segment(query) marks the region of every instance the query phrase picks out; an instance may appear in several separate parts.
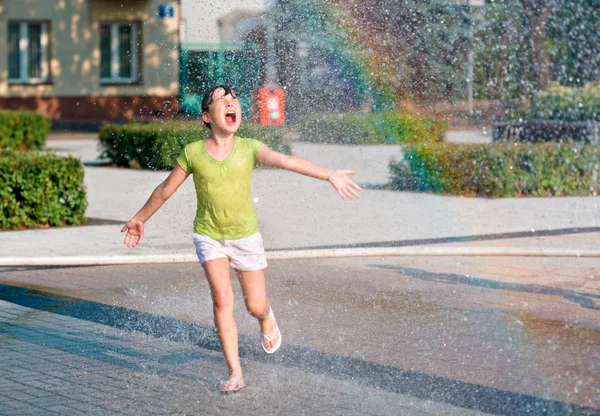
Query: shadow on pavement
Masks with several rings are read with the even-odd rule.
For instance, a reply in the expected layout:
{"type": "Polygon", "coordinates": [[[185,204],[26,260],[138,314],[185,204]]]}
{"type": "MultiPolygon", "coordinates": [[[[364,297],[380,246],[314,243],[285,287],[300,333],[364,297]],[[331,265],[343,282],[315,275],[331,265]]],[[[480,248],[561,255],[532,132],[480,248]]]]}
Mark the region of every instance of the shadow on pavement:
{"type": "MultiPolygon", "coordinates": [[[[314,350],[302,346],[283,345],[275,357],[267,356],[257,347],[255,339],[240,335],[240,356],[260,362],[273,363],[303,371],[347,381],[351,381],[387,391],[495,414],[525,415],[538,414],[562,414],[585,415],[598,414],[598,409],[588,408],[553,400],[501,390],[484,386],[373,363],[367,361],[314,350]]],[[[0,284],[0,299],[10,303],[126,330],[138,331],[152,336],[165,338],[177,342],[185,343],[212,350],[221,350],[214,329],[174,319],[114,306],[23,288],[0,284]]],[[[105,352],[91,348],[88,357],[103,360],[107,357],[105,352]]],[[[50,331],[44,335],[59,338],[54,340],[59,348],[61,343],[70,341],[50,331]]],[[[112,364],[131,366],[130,362],[111,359],[112,364]]],[[[118,352],[128,354],[127,348],[118,352]]]]}
{"type": "Polygon", "coordinates": [[[575,227],[573,228],[566,228],[543,230],[512,232],[502,233],[482,234],[463,236],[451,236],[447,237],[418,239],[393,241],[335,245],[285,248],[280,250],[295,250],[318,249],[353,248],[399,247],[422,245],[427,245],[451,243],[500,240],[506,239],[544,237],[567,235],[600,232],[600,227],[575,227]]]}
{"type": "MultiPolygon", "coordinates": [[[[82,224],[72,225],[65,225],[53,226],[49,228],[54,229],[79,227],[92,226],[115,225],[123,225],[127,223],[127,220],[102,219],[102,218],[87,217],[86,222],[82,224]]],[[[24,230],[48,230],[49,227],[40,227],[41,228],[5,229],[1,230],[0,232],[5,233],[18,233],[24,230]]]]}
{"type": "Polygon", "coordinates": [[[549,295],[560,296],[585,308],[596,310],[600,310],[600,306],[594,300],[600,300],[600,295],[585,293],[569,289],[505,282],[457,274],[430,272],[425,270],[394,265],[385,265],[371,264],[367,266],[383,269],[394,270],[406,275],[428,282],[435,282],[451,284],[462,284],[472,286],[482,287],[490,289],[549,295]]]}
{"type": "Polygon", "coordinates": [[[0,322],[0,334],[12,338],[28,343],[48,348],[56,348],[67,353],[79,356],[83,358],[96,360],[108,364],[140,371],[152,372],[157,375],[182,378],[200,382],[199,378],[180,373],[175,373],[159,366],[160,365],[178,364],[193,360],[215,360],[215,357],[194,351],[185,351],[160,355],[144,353],[136,349],[131,348],[115,343],[124,341],[116,337],[98,333],[94,333],[74,330],[70,328],[59,329],[39,326],[32,327],[22,323],[10,323],[0,322]],[[158,365],[141,365],[138,361],[149,362],[154,362],[158,365]]]}

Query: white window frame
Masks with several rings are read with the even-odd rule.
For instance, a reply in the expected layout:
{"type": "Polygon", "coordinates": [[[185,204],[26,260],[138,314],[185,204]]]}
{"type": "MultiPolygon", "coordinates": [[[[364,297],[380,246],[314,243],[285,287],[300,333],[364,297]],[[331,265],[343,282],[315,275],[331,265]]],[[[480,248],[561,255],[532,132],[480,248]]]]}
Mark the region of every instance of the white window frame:
{"type": "Polygon", "coordinates": [[[35,21],[10,21],[9,23],[18,24],[20,33],[19,51],[20,59],[19,68],[20,74],[19,78],[8,78],[8,84],[37,84],[49,82],[49,75],[48,48],[49,44],[48,29],[48,23],[35,21]],[[29,24],[40,24],[41,65],[41,77],[29,77],[29,24]]]}
{"type": "Polygon", "coordinates": [[[138,57],[139,50],[138,41],[138,32],[139,24],[136,22],[103,22],[102,25],[108,25],[110,28],[110,39],[111,43],[110,60],[110,77],[101,77],[100,80],[101,84],[112,84],[135,83],[139,82],[138,57]],[[119,77],[119,64],[119,35],[118,31],[120,26],[131,26],[131,61],[132,75],[129,77],[119,77]]]}

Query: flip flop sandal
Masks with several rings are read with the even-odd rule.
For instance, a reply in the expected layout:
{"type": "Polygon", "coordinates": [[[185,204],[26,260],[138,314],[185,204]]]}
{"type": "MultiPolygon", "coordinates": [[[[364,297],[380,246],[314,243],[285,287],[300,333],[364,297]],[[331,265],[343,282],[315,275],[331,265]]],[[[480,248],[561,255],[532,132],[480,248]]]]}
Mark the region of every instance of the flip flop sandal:
{"type": "Polygon", "coordinates": [[[279,348],[281,344],[282,339],[280,331],[271,308],[270,307],[269,316],[274,320],[276,326],[275,330],[271,336],[271,337],[267,336],[264,332],[261,331],[261,343],[264,350],[267,354],[272,354],[276,352],[279,348]],[[269,350],[266,346],[264,340],[271,341],[278,335],[276,334],[280,334],[278,340],[274,346],[269,350]]]}
{"type": "Polygon", "coordinates": [[[231,378],[226,382],[219,387],[219,392],[223,394],[235,393],[246,387],[246,385],[243,380],[234,378],[231,378]],[[224,388],[232,384],[236,385],[232,388],[224,388]]]}

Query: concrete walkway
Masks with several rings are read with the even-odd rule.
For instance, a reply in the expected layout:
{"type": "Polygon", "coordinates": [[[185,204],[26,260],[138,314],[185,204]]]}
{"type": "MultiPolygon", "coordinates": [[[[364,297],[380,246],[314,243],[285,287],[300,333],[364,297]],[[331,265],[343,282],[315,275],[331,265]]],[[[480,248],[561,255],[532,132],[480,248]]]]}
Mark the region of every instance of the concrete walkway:
{"type": "MultiPolygon", "coordinates": [[[[0,415],[215,415],[219,414],[270,415],[311,414],[344,415],[600,415],[600,352],[599,197],[497,199],[461,198],[378,190],[387,181],[386,160],[400,155],[397,146],[343,147],[294,143],[295,153],[327,166],[357,169],[356,181],[368,186],[359,201],[340,201],[328,184],[276,170],[257,170],[254,177],[253,196],[270,258],[267,274],[268,293],[284,338],[278,354],[265,355],[260,347],[257,322],[246,313],[238,284],[233,285],[242,364],[248,388],[232,397],[215,393],[220,380],[226,377],[226,366],[213,328],[211,292],[192,251],[191,230],[195,199],[190,180],[147,225],[148,236],[141,247],[130,251],[123,246],[120,228],[167,174],[99,166],[94,140],[50,140],[49,147],[82,157],[86,165],[90,226],[0,232],[0,415]],[[42,260],[61,264],[127,263],[97,267],[22,267],[42,260]],[[173,260],[190,262],[178,264],[143,264],[173,260]],[[370,257],[356,257],[360,249],[370,257]],[[345,258],[324,258],[337,253],[345,258]]],[[[466,142],[480,139],[464,136],[466,142]]]]}
{"type": "Polygon", "coordinates": [[[600,283],[596,259],[559,259],[486,257],[354,258],[271,261],[267,270],[268,292],[284,338],[279,352],[267,356],[260,347],[257,322],[246,313],[237,281],[233,284],[236,300],[235,313],[240,335],[240,350],[247,389],[236,396],[220,396],[216,391],[220,379],[226,378],[226,368],[213,327],[210,290],[198,264],[120,265],[98,267],[0,270],[0,415],[126,415],[301,414],[352,415],[597,415],[600,411],[600,324],[600,283]]]}
{"type": "MultiPolygon", "coordinates": [[[[442,254],[442,249],[451,254],[461,250],[464,255],[473,250],[479,254],[541,254],[549,248],[552,255],[600,255],[600,197],[511,198],[507,199],[466,198],[407,192],[396,192],[380,189],[388,180],[387,163],[390,158],[400,157],[399,146],[347,146],[294,143],[294,153],[331,168],[346,168],[358,170],[354,179],[365,188],[359,201],[341,201],[329,184],[285,171],[266,169],[255,170],[253,181],[253,199],[267,250],[272,252],[305,249],[363,248],[384,247],[398,247],[400,254],[442,254]]],[[[86,163],[85,178],[89,203],[87,215],[90,220],[87,226],[0,232],[0,265],[32,264],[38,259],[84,259],[88,262],[101,257],[104,263],[156,259],[194,261],[191,241],[195,202],[193,183],[189,179],[180,189],[147,224],[145,242],[133,251],[122,244],[121,227],[142,205],[155,187],[169,173],[99,166],[96,140],[48,140],[47,146],[62,153],[78,155],[86,163]]]]}

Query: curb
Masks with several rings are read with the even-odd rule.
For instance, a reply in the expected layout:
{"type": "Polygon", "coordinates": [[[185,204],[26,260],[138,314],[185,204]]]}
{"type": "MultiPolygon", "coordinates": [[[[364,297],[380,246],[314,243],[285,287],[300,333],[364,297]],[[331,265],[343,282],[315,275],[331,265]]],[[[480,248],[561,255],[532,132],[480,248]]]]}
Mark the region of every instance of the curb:
{"type": "MultiPolygon", "coordinates": [[[[502,256],[525,257],[577,257],[600,258],[600,250],[592,249],[531,248],[465,247],[380,247],[376,248],[313,249],[301,250],[267,251],[267,260],[347,257],[406,256],[502,256]]],[[[161,263],[194,263],[198,261],[196,255],[190,254],[178,254],[180,255],[108,256],[71,256],[49,257],[16,257],[0,258],[0,267],[33,267],[56,266],[83,266],[106,265],[144,264],[161,263]]]]}

